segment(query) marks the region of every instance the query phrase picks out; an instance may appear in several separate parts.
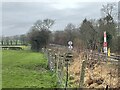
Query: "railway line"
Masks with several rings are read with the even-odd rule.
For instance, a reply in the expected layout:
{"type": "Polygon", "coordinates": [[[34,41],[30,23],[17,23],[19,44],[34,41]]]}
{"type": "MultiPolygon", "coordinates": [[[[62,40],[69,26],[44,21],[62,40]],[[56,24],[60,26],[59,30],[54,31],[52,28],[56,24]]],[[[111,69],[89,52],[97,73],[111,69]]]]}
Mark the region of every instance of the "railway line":
{"type": "Polygon", "coordinates": [[[120,55],[111,54],[111,56],[106,56],[106,55],[102,53],[98,54],[100,53],[95,53],[95,55],[98,55],[102,57],[106,57],[111,59],[112,60],[116,61],[117,59],[117,61],[120,60],[120,55]]]}

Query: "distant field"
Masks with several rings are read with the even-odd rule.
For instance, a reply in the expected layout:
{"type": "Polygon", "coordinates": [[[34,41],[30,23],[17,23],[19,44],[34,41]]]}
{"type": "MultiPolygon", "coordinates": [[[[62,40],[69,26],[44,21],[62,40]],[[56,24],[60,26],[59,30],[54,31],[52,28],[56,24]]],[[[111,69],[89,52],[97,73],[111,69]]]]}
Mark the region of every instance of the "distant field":
{"type": "Polygon", "coordinates": [[[55,75],[51,72],[48,70],[47,69],[47,61],[44,57],[43,54],[39,53],[32,52],[28,51],[24,51],[20,50],[22,51],[8,50],[3,50],[2,55],[2,87],[5,88],[32,88],[49,87],[56,87],[55,81],[56,79],[55,80],[55,75]]]}

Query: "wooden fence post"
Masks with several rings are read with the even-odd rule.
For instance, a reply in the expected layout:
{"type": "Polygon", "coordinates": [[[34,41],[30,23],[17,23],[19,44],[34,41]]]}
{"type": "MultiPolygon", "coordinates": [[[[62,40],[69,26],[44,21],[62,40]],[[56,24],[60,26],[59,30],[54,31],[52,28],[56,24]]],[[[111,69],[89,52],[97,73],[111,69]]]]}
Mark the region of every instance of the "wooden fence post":
{"type": "Polygon", "coordinates": [[[86,60],[84,60],[83,60],[81,69],[80,78],[80,85],[79,85],[81,89],[83,86],[85,74],[86,65],[86,61],[88,59],[87,54],[84,59],[86,60]]]}

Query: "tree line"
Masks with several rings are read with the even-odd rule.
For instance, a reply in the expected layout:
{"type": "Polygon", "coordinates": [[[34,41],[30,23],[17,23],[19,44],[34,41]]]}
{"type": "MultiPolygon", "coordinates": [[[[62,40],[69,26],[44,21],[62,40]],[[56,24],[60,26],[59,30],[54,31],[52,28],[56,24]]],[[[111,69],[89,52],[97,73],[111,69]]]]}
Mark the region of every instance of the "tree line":
{"type": "Polygon", "coordinates": [[[1,38],[0,45],[5,45],[3,46],[8,45],[28,45],[28,40],[26,35],[24,33],[23,35],[19,35],[11,36],[2,36],[1,38]]]}

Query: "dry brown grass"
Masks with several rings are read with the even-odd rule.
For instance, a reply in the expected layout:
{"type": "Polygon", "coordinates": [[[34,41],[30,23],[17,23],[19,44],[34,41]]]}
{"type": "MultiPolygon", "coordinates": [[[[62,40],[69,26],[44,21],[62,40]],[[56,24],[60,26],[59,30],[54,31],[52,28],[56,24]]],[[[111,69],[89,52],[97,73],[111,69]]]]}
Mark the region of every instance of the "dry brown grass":
{"type": "MultiPolygon", "coordinates": [[[[107,85],[112,88],[116,88],[119,87],[118,84],[118,67],[112,63],[108,62],[110,63],[105,62],[101,62],[100,65],[96,64],[94,69],[92,70],[88,68],[86,68],[85,72],[84,83],[85,87],[92,88],[105,88],[106,86],[107,85]]],[[[81,66],[82,58],[81,56],[83,55],[81,53],[80,56],[74,59],[74,60],[70,66],[69,69],[70,76],[71,74],[74,78],[74,80],[72,81],[76,82],[72,84],[76,84],[79,85],[80,79],[81,66]]]]}

